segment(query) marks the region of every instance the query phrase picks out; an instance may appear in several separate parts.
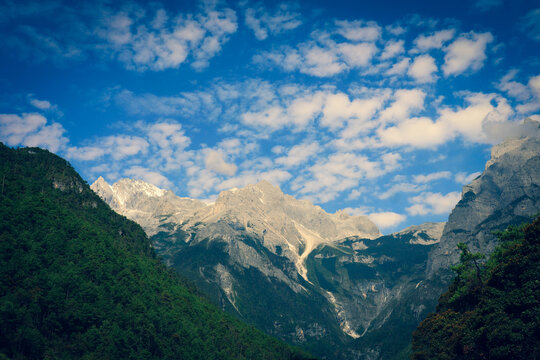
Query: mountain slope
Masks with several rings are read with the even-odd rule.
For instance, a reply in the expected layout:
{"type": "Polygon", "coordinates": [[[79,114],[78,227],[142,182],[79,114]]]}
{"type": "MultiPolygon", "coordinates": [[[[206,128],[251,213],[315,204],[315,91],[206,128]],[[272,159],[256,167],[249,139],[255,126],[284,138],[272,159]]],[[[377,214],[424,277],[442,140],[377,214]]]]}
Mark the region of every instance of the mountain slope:
{"type": "Polygon", "coordinates": [[[165,267],[157,259],[143,230],[136,224],[115,213],[93,193],[66,161],[46,151],[34,148],[12,150],[0,143],[0,356],[21,359],[63,358],[106,359],[246,359],[305,358],[301,353],[228,316],[194,293],[194,289],[165,267]]]}
{"type": "MultiPolygon", "coordinates": [[[[367,343],[363,341],[374,331],[382,334],[386,330],[383,326],[392,310],[390,305],[400,301],[404,289],[414,287],[423,275],[429,248],[438,241],[443,224],[427,224],[408,229],[399,234],[382,237],[376,227],[366,217],[351,217],[342,212],[330,214],[306,201],[299,201],[283,193],[277,188],[264,181],[258,184],[221,193],[215,203],[190,211],[180,210],[169,213],[184,213],[183,218],[155,212],[150,220],[135,219],[142,224],[160,224],[144,226],[148,233],[153,233],[152,244],[168,264],[194,281],[215,303],[269,333],[295,344],[300,344],[316,354],[334,359],[359,357],[367,343]]],[[[103,196],[110,189],[125,194],[131,191],[131,196],[124,203],[158,203],[164,190],[134,191],[130,189],[149,187],[138,181],[125,179],[111,186],[100,179],[91,188],[103,196]]],[[[399,332],[412,331],[424,315],[421,303],[410,316],[405,310],[395,325],[399,332]],[[403,329],[402,320],[409,324],[403,329]]],[[[136,214],[139,209],[118,206],[119,201],[115,198],[107,200],[112,207],[128,216],[136,214]]]]}
{"type": "Polygon", "coordinates": [[[500,236],[503,240],[488,263],[482,266],[479,273],[471,264],[464,263],[447,292],[441,296],[436,312],[423,321],[413,335],[414,360],[431,359],[540,359],[540,288],[537,283],[540,276],[540,217],[531,224],[524,229],[512,228],[500,236]]]}

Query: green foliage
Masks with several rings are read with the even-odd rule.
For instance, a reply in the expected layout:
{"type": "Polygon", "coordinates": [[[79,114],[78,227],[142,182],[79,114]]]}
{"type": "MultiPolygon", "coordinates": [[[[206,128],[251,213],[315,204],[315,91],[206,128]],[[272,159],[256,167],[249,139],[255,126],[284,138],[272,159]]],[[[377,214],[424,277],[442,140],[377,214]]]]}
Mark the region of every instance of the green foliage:
{"type": "Polygon", "coordinates": [[[306,355],[228,316],[195,293],[188,283],[163,265],[155,255],[145,234],[138,225],[115,213],[95,195],[65,160],[40,149],[9,149],[0,143],[0,358],[28,359],[302,359],[306,355]]]}
{"type": "Polygon", "coordinates": [[[464,244],[459,246],[462,251],[462,263],[456,268],[457,276],[447,292],[441,296],[436,313],[424,320],[413,334],[413,359],[536,359],[540,357],[540,216],[531,225],[520,227],[511,227],[506,231],[499,233],[501,243],[486,263],[474,265],[474,260],[479,260],[481,256],[470,253],[464,244]]]}

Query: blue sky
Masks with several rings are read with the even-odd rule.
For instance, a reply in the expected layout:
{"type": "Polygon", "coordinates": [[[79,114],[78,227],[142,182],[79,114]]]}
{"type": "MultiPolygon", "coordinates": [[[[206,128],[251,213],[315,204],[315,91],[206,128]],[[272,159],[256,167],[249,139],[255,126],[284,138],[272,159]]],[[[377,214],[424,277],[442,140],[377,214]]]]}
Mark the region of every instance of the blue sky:
{"type": "Polygon", "coordinates": [[[345,208],[349,213],[369,215],[385,233],[426,221],[444,221],[460,196],[461,187],[482,171],[492,145],[524,129],[518,125],[527,117],[540,120],[540,1],[489,0],[463,1],[332,1],[266,2],[197,1],[165,2],[103,1],[79,3],[58,1],[1,1],[0,6],[0,141],[12,146],[42,146],[68,159],[90,184],[100,175],[111,183],[123,177],[139,178],[174,191],[178,195],[211,200],[221,191],[266,179],[297,198],[308,199],[330,212],[345,208]]]}

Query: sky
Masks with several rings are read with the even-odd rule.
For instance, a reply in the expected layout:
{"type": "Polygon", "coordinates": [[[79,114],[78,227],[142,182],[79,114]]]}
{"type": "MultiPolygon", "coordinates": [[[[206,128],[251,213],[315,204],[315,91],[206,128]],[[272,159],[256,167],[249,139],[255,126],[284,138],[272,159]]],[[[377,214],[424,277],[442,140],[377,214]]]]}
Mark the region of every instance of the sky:
{"type": "Polygon", "coordinates": [[[309,200],[331,213],[344,208],[349,214],[370,216],[384,234],[427,221],[445,221],[460,197],[462,187],[480,174],[489,158],[492,145],[523,133],[522,121],[526,118],[540,120],[540,0],[402,1],[217,1],[107,1],[77,2],[50,0],[30,1],[0,0],[0,141],[10,146],[41,146],[67,159],[89,184],[102,175],[110,184],[125,177],[145,180],[178,195],[212,201],[222,191],[266,180],[296,198],[309,200]]]}

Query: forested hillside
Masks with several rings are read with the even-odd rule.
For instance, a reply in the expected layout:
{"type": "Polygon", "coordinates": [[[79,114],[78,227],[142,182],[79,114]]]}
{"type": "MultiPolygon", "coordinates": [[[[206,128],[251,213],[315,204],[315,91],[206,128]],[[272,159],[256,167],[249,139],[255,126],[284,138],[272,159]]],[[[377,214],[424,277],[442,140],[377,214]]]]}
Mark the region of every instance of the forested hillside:
{"type": "Polygon", "coordinates": [[[487,262],[483,262],[483,254],[471,253],[464,244],[460,244],[461,254],[461,262],[453,268],[457,275],[447,292],[442,295],[436,312],[423,321],[413,335],[413,360],[432,359],[540,359],[540,216],[531,225],[520,227],[511,227],[499,234],[500,244],[487,262]]]}
{"type": "Polygon", "coordinates": [[[149,241],[140,226],[115,213],[92,192],[88,186],[66,161],[46,151],[37,148],[11,149],[0,143],[0,358],[33,359],[303,359],[306,355],[228,316],[197,294],[196,290],[160,262],[154,254],[149,241]]]}

